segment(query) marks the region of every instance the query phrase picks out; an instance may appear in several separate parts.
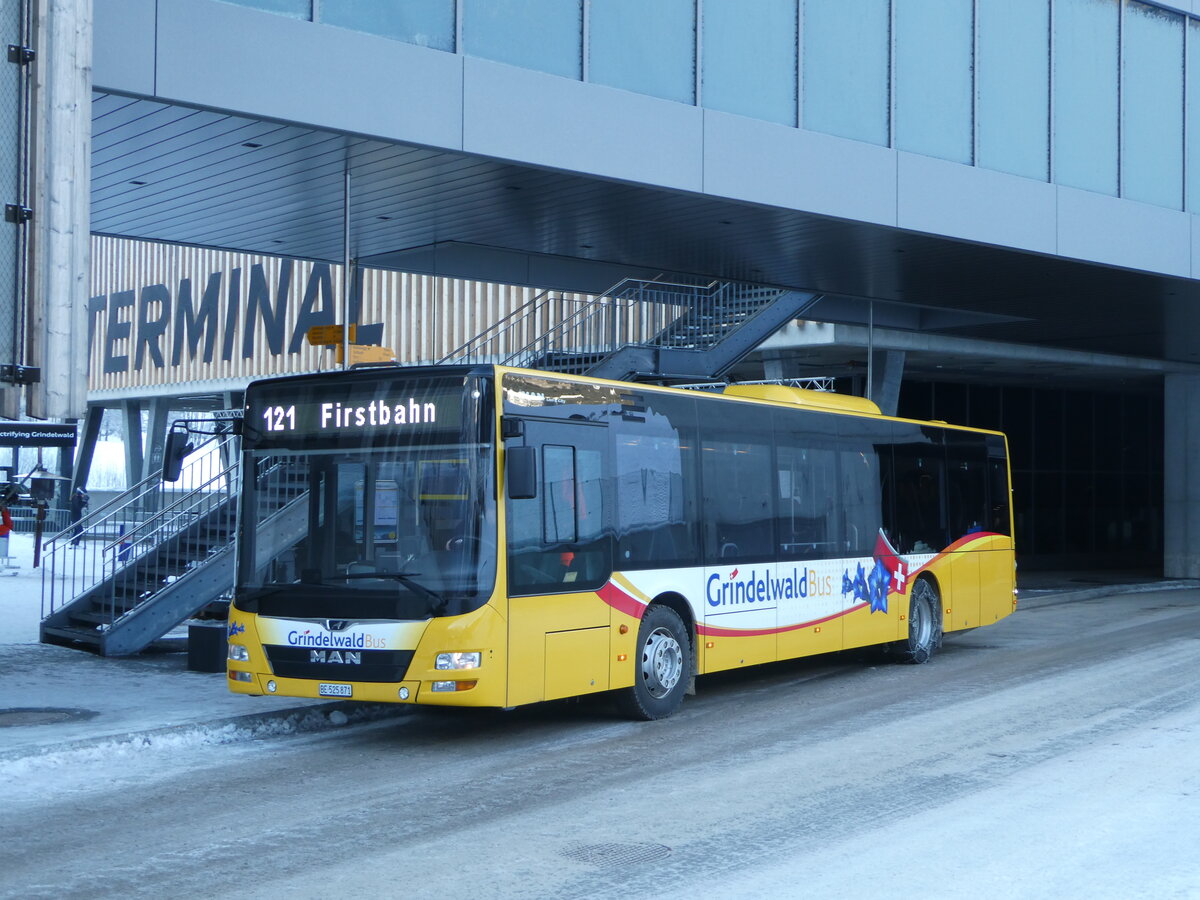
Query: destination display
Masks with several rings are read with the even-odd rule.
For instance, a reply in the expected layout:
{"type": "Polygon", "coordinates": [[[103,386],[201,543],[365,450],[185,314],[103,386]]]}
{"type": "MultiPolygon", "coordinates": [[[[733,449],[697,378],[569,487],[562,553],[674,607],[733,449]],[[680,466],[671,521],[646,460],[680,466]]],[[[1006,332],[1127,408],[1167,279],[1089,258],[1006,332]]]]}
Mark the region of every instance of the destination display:
{"type": "Polygon", "coordinates": [[[461,427],[466,400],[462,378],[450,380],[409,380],[319,383],[303,379],[252,386],[248,389],[242,436],[248,446],[287,445],[313,440],[338,443],[395,439],[407,433],[456,431],[461,427]]]}

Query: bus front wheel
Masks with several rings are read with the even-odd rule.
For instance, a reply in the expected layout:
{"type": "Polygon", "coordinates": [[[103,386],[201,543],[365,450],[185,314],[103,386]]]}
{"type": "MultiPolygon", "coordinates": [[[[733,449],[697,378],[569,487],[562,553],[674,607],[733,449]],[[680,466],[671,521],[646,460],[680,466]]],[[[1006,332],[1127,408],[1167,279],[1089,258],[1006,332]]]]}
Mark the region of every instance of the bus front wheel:
{"type": "Polygon", "coordinates": [[[917,664],[927,662],[941,643],[943,634],[941,601],[937,588],[929,578],[921,578],[914,584],[911,595],[908,622],[909,627],[907,640],[899,642],[902,657],[905,661],[917,664]]]}
{"type": "Polygon", "coordinates": [[[633,718],[644,720],[660,719],[670,715],[680,706],[692,676],[690,644],[685,626],[677,613],[667,606],[653,605],[646,612],[639,627],[636,651],[633,661],[635,666],[633,686],[622,690],[617,696],[617,703],[621,712],[633,718]]]}

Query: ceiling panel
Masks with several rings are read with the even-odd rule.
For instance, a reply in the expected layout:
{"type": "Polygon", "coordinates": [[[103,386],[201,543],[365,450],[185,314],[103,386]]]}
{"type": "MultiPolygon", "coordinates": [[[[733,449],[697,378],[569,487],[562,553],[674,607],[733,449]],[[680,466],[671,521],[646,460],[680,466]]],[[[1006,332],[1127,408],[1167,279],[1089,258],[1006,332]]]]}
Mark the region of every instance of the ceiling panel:
{"type": "Polygon", "coordinates": [[[415,248],[454,243],[663,271],[777,284],[841,295],[990,314],[987,322],[944,329],[968,336],[1200,362],[1194,310],[1200,309],[1200,293],[1195,282],[1109,268],[763,206],[734,202],[456,154],[98,93],[94,100],[92,227],[97,233],[336,261],[343,257],[343,186],[347,166],[352,176],[353,255],[371,264],[415,248]]]}

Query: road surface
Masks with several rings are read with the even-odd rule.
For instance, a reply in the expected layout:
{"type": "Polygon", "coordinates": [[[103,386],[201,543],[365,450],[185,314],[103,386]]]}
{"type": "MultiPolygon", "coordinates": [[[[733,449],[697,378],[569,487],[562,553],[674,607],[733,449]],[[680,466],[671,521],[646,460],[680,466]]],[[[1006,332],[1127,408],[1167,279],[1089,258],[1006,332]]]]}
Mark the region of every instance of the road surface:
{"type": "Polygon", "coordinates": [[[40,771],[0,788],[5,838],[0,844],[0,896],[441,897],[952,897],[1200,897],[1200,592],[1187,589],[1033,606],[992,627],[951,638],[929,665],[888,664],[872,654],[845,654],[704,678],[676,716],[654,724],[623,722],[602,700],[550,704],[507,712],[417,710],[396,719],[315,735],[107,756],[40,771]]]}

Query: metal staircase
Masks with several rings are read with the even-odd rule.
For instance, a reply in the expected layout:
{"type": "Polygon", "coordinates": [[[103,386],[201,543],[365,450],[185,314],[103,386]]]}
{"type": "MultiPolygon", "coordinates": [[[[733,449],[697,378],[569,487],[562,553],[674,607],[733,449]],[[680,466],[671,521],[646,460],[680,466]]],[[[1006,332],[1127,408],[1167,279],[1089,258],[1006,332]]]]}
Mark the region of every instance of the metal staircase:
{"type": "Polygon", "coordinates": [[[626,279],[598,297],[583,297],[552,291],[544,291],[439,362],[484,362],[576,373],[618,380],[692,380],[719,377],[774,332],[818,300],[817,294],[731,282],[692,284],[626,279]]]}
{"type": "MultiPolygon", "coordinates": [[[[163,484],[155,474],[48,540],[44,546],[41,641],[88,649],[106,656],[124,656],[139,652],[206,607],[229,596],[234,580],[236,505],[241,476],[235,437],[221,434],[196,448],[175,484],[163,484]]],[[[302,501],[307,485],[293,482],[276,468],[254,474],[271,485],[275,519],[303,517],[302,501]]]]}

